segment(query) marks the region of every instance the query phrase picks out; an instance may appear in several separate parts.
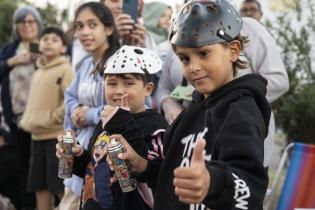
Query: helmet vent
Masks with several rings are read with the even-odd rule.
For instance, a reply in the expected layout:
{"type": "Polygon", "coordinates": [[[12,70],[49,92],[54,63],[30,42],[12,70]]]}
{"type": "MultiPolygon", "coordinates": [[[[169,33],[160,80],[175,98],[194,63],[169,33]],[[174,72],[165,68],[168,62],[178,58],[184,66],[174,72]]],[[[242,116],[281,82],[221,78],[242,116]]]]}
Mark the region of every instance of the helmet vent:
{"type": "Polygon", "coordinates": [[[217,15],[219,11],[218,10],[217,5],[209,3],[208,3],[206,7],[207,7],[207,11],[210,13],[211,13],[215,15],[217,15]]]}
{"type": "Polygon", "coordinates": [[[186,38],[185,34],[182,34],[181,36],[181,40],[182,38],[183,40],[186,38]]]}
{"type": "Polygon", "coordinates": [[[198,34],[194,34],[192,38],[194,40],[198,40],[199,36],[198,34]]]}
{"type": "Polygon", "coordinates": [[[143,51],[139,49],[134,49],[134,52],[137,54],[143,54],[143,51]]]}
{"type": "Polygon", "coordinates": [[[228,24],[228,29],[231,30],[231,26],[229,25],[228,24]]]}
{"type": "MultiPolygon", "coordinates": [[[[191,5],[186,5],[186,6],[183,10],[183,14],[185,14],[189,13],[190,9],[191,9],[191,5]]],[[[175,24],[176,24],[176,23],[175,22],[175,24]]]]}

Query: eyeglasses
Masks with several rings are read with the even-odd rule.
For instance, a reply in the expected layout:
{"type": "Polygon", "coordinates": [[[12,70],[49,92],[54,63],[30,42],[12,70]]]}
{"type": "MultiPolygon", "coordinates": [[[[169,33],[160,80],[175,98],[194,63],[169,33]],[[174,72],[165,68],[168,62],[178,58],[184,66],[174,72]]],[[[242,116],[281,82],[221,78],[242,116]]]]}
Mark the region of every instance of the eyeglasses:
{"type": "Polygon", "coordinates": [[[23,21],[18,21],[17,24],[22,25],[27,25],[25,24],[29,25],[32,25],[36,23],[36,20],[21,20],[23,21]]]}
{"type": "Polygon", "coordinates": [[[261,10],[258,9],[256,8],[244,8],[239,11],[244,14],[247,13],[255,13],[261,10]]]}

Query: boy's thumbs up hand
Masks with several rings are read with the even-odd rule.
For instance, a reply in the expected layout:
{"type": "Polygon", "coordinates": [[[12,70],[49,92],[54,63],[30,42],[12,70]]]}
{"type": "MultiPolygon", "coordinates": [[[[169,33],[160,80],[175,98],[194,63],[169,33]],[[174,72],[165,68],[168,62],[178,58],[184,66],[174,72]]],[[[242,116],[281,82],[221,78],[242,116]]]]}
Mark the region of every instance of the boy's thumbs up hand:
{"type": "Polygon", "coordinates": [[[129,102],[128,99],[129,101],[128,94],[124,94],[121,99],[121,104],[120,108],[121,108],[127,111],[131,111],[130,110],[129,102]]]}
{"type": "Polygon", "coordinates": [[[174,170],[174,178],[173,183],[175,187],[175,192],[178,196],[180,201],[187,204],[192,204],[201,203],[204,199],[209,191],[210,185],[210,180],[211,178],[209,172],[206,167],[203,155],[203,151],[205,147],[206,143],[205,139],[198,139],[195,144],[191,161],[191,167],[179,167],[174,170]]]}
{"type": "Polygon", "coordinates": [[[192,158],[191,161],[191,166],[195,166],[199,164],[204,165],[205,165],[203,154],[203,153],[206,143],[207,142],[203,139],[197,139],[197,140],[194,147],[193,152],[192,158]]]}
{"type": "Polygon", "coordinates": [[[116,113],[119,109],[120,108],[125,110],[129,112],[130,110],[128,98],[128,94],[125,94],[121,96],[120,104],[119,108],[118,106],[106,105],[103,109],[101,113],[102,127],[104,128],[105,126],[109,121],[116,113]]]}

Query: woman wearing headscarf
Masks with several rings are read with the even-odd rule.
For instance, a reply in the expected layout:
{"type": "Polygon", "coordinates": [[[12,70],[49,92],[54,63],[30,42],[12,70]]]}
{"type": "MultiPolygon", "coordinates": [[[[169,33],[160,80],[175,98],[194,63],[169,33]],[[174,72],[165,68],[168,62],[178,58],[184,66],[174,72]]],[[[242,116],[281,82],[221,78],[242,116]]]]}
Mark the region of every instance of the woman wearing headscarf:
{"type": "Polygon", "coordinates": [[[22,192],[23,198],[23,206],[25,207],[29,205],[33,206],[36,204],[28,202],[35,202],[35,198],[28,198],[31,196],[26,193],[26,187],[28,171],[28,166],[30,154],[30,145],[31,139],[30,134],[21,129],[18,124],[20,118],[24,111],[28,96],[28,92],[32,75],[35,69],[35,61],[38,55],[38,54],[30,52],[34,51],[34,47],[38,41],[38,39],[43,27],[41,16],[36,9],[30,6],[26,6],[16,10],[13,16],[12,40],[0,49],[0,74],[1,96],[1,100],[5,122],[9,127],[12,135],[10,143],[15,147],[19,161],[22,192]]]}
{"type": "Polygon", "coordinates": [[[157,46],[159,55],[160,55],[163,60],[167,50],[168,48],[169,50],[169,43],[167,39],[168,37],[168,32],[171,21],[172,14],[172,10],[170,6],[164,3],[160,2],[151,2],[144,4],[143,10],[142,14],[144,22],[144,25],[147,29],[150,35],[154,40],[157,46]]]}

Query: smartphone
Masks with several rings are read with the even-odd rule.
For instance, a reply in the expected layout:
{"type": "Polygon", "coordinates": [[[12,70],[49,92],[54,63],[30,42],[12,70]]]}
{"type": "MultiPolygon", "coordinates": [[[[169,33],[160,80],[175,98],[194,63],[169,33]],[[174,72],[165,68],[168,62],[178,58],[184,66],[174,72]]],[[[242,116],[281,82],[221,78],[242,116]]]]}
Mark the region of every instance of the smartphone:
{"type": "Polygon", "coordinates": [[[39,51],[39,47],[37,43],[30,43],[30,52],[35,54],[39,54],[40,52],[39,51]]]}
{"type": "Polygon", "coordinates": [[[192,93],[194,89],[191,85],[187,85],[189,86],[178,86],[171,92],[170,97],[177,100],[192,101],[192,93]]]}
{"type": "Polygon", "coordinates": [[[123,13],[130,15],[132,19],[136,22],[137,22],[138,14],[138,0],[123,0],[123,13]]]}

